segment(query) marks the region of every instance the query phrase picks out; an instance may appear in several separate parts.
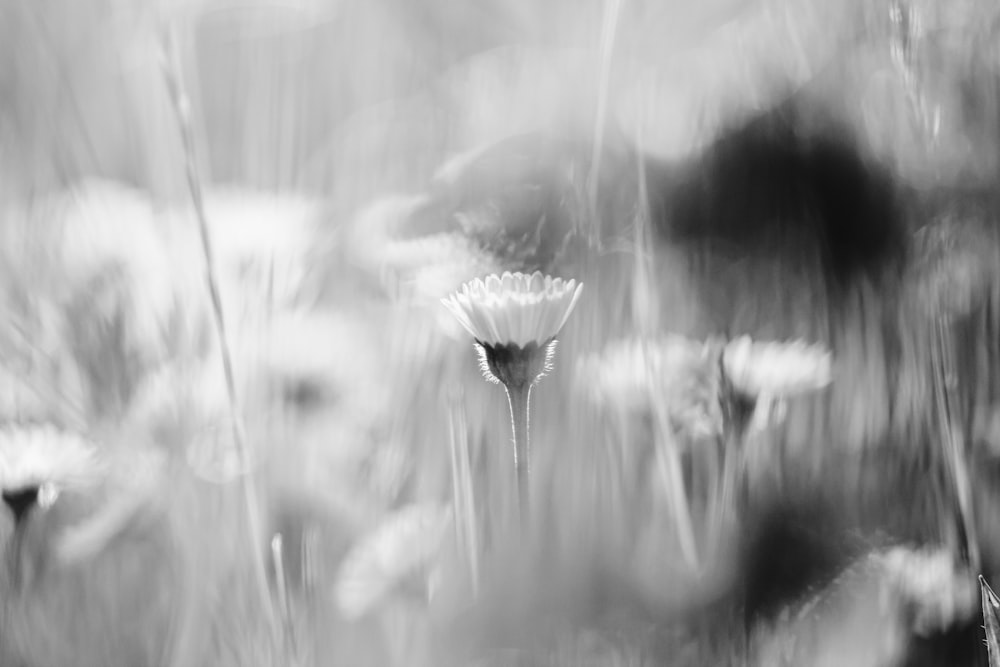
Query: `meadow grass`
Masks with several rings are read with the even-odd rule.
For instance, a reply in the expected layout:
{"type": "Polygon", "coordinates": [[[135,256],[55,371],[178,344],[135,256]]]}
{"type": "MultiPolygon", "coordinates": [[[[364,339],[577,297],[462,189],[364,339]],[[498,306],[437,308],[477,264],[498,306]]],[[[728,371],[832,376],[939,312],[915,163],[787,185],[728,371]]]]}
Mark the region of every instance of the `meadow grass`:
{"type": "MultiPolygon", "coordinates": [[[[910,241],[903,241],[902,260],[840,280],[824,267],[829,249],[810,235],[810,211],[749,244],[663,235],[657,177],[611,128],[603,135],[600,173],[589,173],[590,151],[524,141],[507,166],[451,189],[430,177],[449,157],[573,104],[550,96],[493,107],[449,100],[448,88],[538,94],[530,52],[500,48],[485,59],[435,75],[473,47],[446,41],[410,63],[418,47],[405,22],[350,6],[343,23],[360,17],[349,40],[337,41],[332,17],[280,25],[262,8],[234,22],[180,13],[176,62],[191,90],[190,146],[183,150],[156,52],[160,22],[116,4],[81,3],[70,13],[3,6],[8,42],[22,45],[26,70],[10,76],[19,95],[6,111],[23,131],[6,140],[21,163],[6,163],[2,234],[4,418],[36,418],[98,434],[107,450],[153,448],[166,454],[158,490],[87,563],[41,571],[38,588],[20,596],[0,577],[0,666],[9,667],[215,666],[738,665],[749,652],[742,543],[777,506],[795,506],[799,523],[826,526],[831,572],[873,542],[956,543],[953,495],[934,415],[935,311],[920,310],[910,241]],[[716,544],[709,525],[724,460],[713,438],[679,443],[676,458],[664,459],[664,421],[593,403],[576,363],[614,341],[666,331],[701,340],[716,334],[822,343],[834,352],[835,380],[827,390],[789,400],[787,418],[756,436],[742,524],[716,544]],[[543,269],[584,282],[586,291],[561,338],[556,366],[532,394],[534,520],[528,532],[517,531],[508,417],[502,395],[481,380],[470,341],[446,326],[435,298],[405,290],[427,257],[399,261],[393,283],[363,256],[384,242],[362,213],[375,199],[424,194],[433,205],[384,225],[395,234],[479,232],[484,256],[455,265],[543,269]],[[435,558],[424,558],[363,616],[353,617],[337,604],[342,566],[354,547],[412,502],[451,508],[454,518],[435,558]],[[232,385],[226,384],[202,257],[191,244],[201,219],[222,254],[246,239],[250,250],[228,254],[217,303],[228,316],[232,385]],[[278,257],[285,225],[305,217],[308,256],[278,257]],[[200,168],[205,207],[192,210],[184,166],[200,168]],[[328,73],[330,61],[367,58],[366,68],[328,73]],[[254,464],[249,470],[224,466],[244,446],[254,464]],[[261,210],[258,244],[242,222],[261,210]],[[541,196],[525,172],[554,190],[541,196]],[[493,198],[508,219],[493,220],[493,198]],[[15,36],[17,26],[43,38],[15,36]]],[[[948,321],[947,351],[954,362],[953,418],[971,454],[971,512],[987,575],[998,563],[993,430],[1000,291],[990,286],[970,310],[948,321]]],[[[801,591],[781,581],[752,599],[764,617],[824,578],[787,555],[801,569],[801,591]]],[[[594,5],[573,28],[582,35],[601,21],[594,5]]],[[[589,110],[566,125],[594,128],[589,110]]],[[[1000,249],[991,231],[982,245],[1000,249]]]]}

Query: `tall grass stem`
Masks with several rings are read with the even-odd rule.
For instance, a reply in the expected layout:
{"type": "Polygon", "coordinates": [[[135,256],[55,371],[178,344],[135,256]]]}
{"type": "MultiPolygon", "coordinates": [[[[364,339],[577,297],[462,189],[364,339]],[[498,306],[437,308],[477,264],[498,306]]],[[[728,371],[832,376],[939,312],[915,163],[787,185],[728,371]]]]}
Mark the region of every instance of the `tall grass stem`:
{"type": "MultiPolygon", "coordinates": [[[[169,26],[165,36],[163,71],[182,140],[187,182],[196,216],[205,265],[206,282],[211,301],[214,324],[219,341],[233,436],[237,454],[244,464],[250,460],[242,416],[242,410],[235,382],[232,358],[215,267],[213,247],[206,214],[202,187],[196,161],[190,99],[184,85],[181,73],[175,27],[169,26]]],[[[248,472],[240,476],[240,485],[243,492],[253,553],[252,562],[262,608],[271,631],[275,632],[275,617],[263,557],[258,551],[263,542],[257,491],[253,474],[248,472]]]]}

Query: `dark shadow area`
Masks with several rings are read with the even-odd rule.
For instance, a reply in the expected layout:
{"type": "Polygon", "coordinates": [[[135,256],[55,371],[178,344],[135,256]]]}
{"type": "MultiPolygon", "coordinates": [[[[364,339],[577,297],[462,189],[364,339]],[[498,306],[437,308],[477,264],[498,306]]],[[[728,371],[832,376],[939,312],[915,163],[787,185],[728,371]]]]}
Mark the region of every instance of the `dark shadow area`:
{"type": "Polygon", "coordinates": [[[902,260],[905,244],[905,231],[895,183],[889,172],[865,157],[849,133],[833,124],[805,127],[793,100],[726,133],[700,155],[683,164],[650,163],[650,194],[656,228],[662,240],[683,244],[720,243],[736,247],[740,253],[778,257],[810,247],[818,248],[825,274],[843,288],[861,274],[874,275],[902,260]]]}

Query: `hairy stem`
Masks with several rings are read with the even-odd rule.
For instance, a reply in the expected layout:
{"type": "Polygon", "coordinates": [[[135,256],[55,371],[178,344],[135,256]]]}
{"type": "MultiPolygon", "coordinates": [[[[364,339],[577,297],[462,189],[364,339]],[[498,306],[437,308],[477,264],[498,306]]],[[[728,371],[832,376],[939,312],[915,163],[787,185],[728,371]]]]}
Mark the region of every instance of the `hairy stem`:
{"type": "Polygon", "coordinates": [[[511,416],[514,450],[514,458],[518,496],[518,509],[522,526],[527,523],[530,512],[530,456],[529,423],[531,384],[512,385],[505,385],[511,416]]]}

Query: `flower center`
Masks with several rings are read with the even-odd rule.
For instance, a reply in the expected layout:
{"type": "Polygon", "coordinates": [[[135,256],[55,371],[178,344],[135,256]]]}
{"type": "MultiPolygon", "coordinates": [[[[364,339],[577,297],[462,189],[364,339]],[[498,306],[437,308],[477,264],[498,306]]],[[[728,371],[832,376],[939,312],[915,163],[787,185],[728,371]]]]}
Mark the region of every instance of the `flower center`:
{"type": "Polygon", "coordinates": [[[29,512],[37,505],[38,501],[40,487],[36,486],[30,486],[22,489],[3,491],[0,495],[3,501],[10,509],[13,514],[16,523],[21,523],[29,512]]]}

